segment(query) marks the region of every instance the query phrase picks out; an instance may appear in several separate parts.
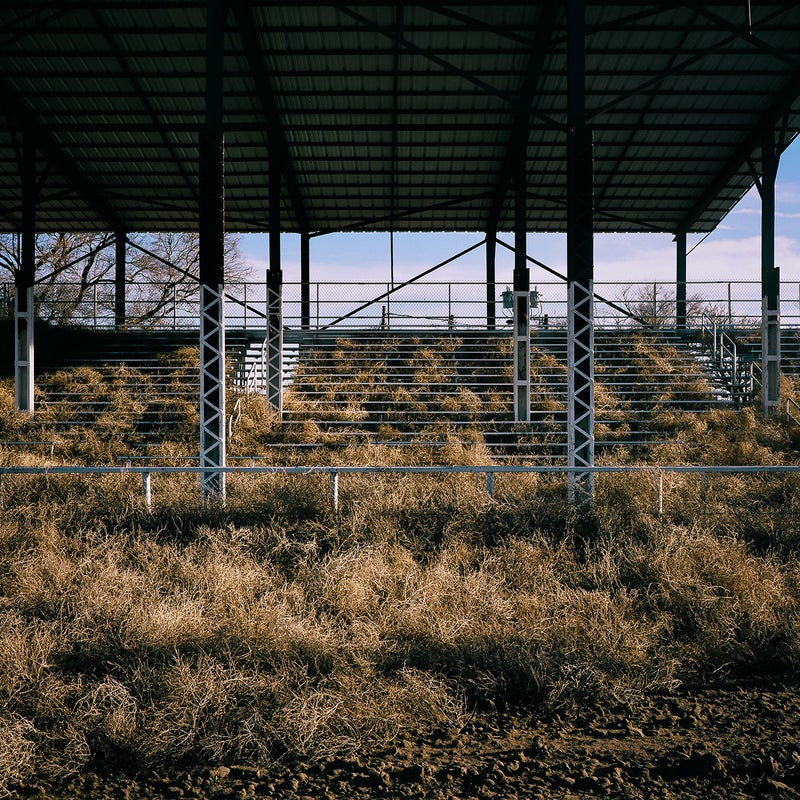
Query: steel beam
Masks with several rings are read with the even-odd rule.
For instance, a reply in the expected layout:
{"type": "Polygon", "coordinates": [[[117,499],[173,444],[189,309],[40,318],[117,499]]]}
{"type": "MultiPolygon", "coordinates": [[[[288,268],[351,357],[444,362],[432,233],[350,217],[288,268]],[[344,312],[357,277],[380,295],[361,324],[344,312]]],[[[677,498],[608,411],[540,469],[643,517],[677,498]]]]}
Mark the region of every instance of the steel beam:
{"type": "Polygon", "coordinates": [[[775,264],[775,188],[779,158],[779,154],[775,145],[774,134],[771,130],[763,136],[761,148],[761,179],[758,185],[762,203],[761,226],[762,343],[762,411],[765,416],[775,415],[780,410],[780,375],[781,369],[779,296],[780,292],[779,271],[775,264]]]}
{"type": "Polygon", "coordinates": [[[124,326],[126,322],[126,269],[127,239],[125,231],[117,231],[115,235],[115,327],[119,328],[124,326]]]}
{"type": "Polygon", "coordinates": [[[301,232],[300,247],[301,315],[301,328],[307,331],[310,327],[310,237],[308,231],[301,232]]]}
{"type": "Polygon", "coordinates": [[[687,236],[685,232],[679,232],[675,234],[676,250],[676,330],[685,330],[687,322],[687,300],[686,296],[687,266],[687,236]]]}
{"type": "Polygon", "coordinates": [[[226,372],[224,314],[224,149],[222,119],[222,89],[225,0],[207,0],[205,122],[199,138],[199,209],[200,333],[200,464],[206,471],[201,472],[201,495],[204,501],[225,501],[225,473],[216,468],[226,466],[226,425],[225,382],[226,372]]]}
{"type": "Polygon", "coordinates": [[[487,330],[491,331],[496,330],[496,302],[497,298],[496,277],[496,266],[497,234],[495,229],[487,233],[485,245],[486,253],[486,308],[487,330]]]}
{"type": "MultiPolygon", "coordinates": [[[[585,121],[585,97],[584,0],[568,0],[568,113],[569,123],[567,135],[567,263],[568,297],[568,461],[569,467],[594,466],[594,340],[593,309],[593,235],[594,219],[593,184],[593,133],[585,121]]],[[[594,472],[571,472],[569,482],[570,501],[583,508],[592,508],[594,497],[594,472]]]]}
{"type": "Polygon", "coordinates": [[[17,410],[29,414],[34,413],[34,330],[35,322],[34,287],[36,263],[37,142],[34,130],[27,129],[24,134],[22,149],[22,208],[21,263],[15,278],[15,340],[14,344],[15,360],[15,405],[17,410]]]}

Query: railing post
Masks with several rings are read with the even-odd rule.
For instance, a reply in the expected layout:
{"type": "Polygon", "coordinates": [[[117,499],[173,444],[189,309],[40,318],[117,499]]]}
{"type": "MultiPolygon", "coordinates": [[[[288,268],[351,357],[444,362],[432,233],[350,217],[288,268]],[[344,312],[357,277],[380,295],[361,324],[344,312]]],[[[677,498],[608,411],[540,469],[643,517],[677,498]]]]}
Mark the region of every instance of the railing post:
{"type": "Polygon", "coordinates": [[[659,519],[663,514],[663,473],[659,471],[657,478],[658,502],[658,506],[657,511],[659,519]]]}
{"type": "Polygon", "coordinates": [[[486,471],[486,489],[487,493],[490,498],[494,498],[495,478],[495,473],[491,471],[486,471]]]}
{"type": "Polygon", "coordinates": [[[332,506],[334,514],[338,516],[339,510],[339,473],[334,470],[330,474],[330,489],[332,506]]]}
{"type": "Polygon", "coordinates": [[[142,483],[145,505],[148,512],[152,511],[151,472],[142,472],[142,483]]]}

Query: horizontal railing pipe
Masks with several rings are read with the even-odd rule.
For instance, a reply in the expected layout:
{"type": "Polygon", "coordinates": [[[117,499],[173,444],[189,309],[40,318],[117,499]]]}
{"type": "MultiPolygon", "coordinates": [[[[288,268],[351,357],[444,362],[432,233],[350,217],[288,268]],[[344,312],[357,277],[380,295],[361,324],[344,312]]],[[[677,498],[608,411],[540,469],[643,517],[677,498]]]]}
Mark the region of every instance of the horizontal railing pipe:
{"type": "MultiPolygon", "coordinates": [[[[340,476],[356,474],[410,474],[423,475],[462,474],[485,475],[487,496],[494,498],[496,476],[500,474],[542,474],[565,475],[578,473],[613,474],[638,472],[655,476],[657,497],[656,512],[660,517],[663,513],[663,476],[668,473],[685,474],[699,474],[701,478],[701,498],[706,497],[708,476],[714,474],[763,474],[771,475],[800,473],[800,465],[659,465],[577,466],[547,465],[442,465],[420,466],[379,465],[367,466],[279,465],[216,467],[212,469],[198,466],[134,466],[129,461],[123,466],[84,466],[66,465],[38,467],[34,466],[0,466],[0,486],[4,476],[15,475],[140,475],[145,506],[149,513],[153,509],[152,475],[159,474],[225,473],[229,474],[328,475],[331,502],[334,513],[338,515],[340,507],[340,476]]],[[[0,495],[0,507],[4,507],[3,497],[0,495]]]]}

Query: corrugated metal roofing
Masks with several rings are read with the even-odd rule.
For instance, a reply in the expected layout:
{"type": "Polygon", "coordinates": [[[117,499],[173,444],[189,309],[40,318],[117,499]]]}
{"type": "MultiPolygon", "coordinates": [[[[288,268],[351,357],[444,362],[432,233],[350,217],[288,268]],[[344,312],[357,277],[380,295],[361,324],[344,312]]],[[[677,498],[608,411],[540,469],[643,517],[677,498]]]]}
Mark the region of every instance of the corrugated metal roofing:
{"type": "MultiPolygon", "coordinates": [[[[541,2],[434,4],[352,2],[348,4],[231,0],[225,39],[226,228],[237,231],[267,230],[271,125],[287,143],[284,171],[298,191],[285,190],[281,201],[284,230],[471,230],[485,228],[495,207],[501,231],[512,228],[513,212],[504,179],[519,125],[527,125],[528,229],[564,230],[566,223],[566,5],[541,2]],[[255,33],[256,52],[248,52],[244,26],[255,33]]],[[[204,118],[206,0],[86,0],[22,2],[3,0],[0,19],[0,230],[17,230],[21,224],[20,148],[23,128],[34,127],[40,134],[38,227],[43,230],[189,230],[198,227],[198,137],[204,118]]],[[[762,134],[775,129],[778,146],[786,146],[797,133],[800,116],[800,4],[731,2],[637,3],[586,2],[586,108],[594,139],[597,231],[711,230],[755,180],[762,134]]]]}

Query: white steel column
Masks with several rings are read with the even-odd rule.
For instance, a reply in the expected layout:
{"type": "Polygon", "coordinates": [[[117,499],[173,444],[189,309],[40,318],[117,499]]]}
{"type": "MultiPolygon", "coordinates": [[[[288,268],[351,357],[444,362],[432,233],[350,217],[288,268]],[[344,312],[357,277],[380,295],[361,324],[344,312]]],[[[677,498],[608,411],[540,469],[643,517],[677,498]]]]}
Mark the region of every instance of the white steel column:
{"type": "Polygon", "coordinates": [[[515,292],[513,296],[514,307],[513,312],[514,333],[513,338],[514,368],[514,421],[530,421],[530,291],[515,292]]]}
{"type": "MultiPolygon", "coordinates": [[[[594,332],[592,308],[593,285],[590,280],[586,286],[571,281],[568,288],[568,463],[570,467],[594,466],[594,332]]],[[[569,475],[569,495],[572,502],[592,501],[594,490],[594,472],[574,472],[569,475]]]]}
{"type": "MultiPolygon", "coordinates": [[[[224,285],[215,286],[201,285],[201,325],[200,330],[201,368],[200,372],[201,434],[201,466],[212,468],[226,465],[225,340],[224,315],[224,285]]],[[[225,473],[211,469],[201,473],[201,494],[204,499],[225,499],[225,473]]]]}
{"type": "Polygon", "coordinates": [[[34,306],[34,292],[32,287],[17,285],[15,295],[15,362],[16,410],[28,413],[34,413],[34,326],[35,319],[34,306]]]}
{"type": "Polygon", "coordinates": [[[280,234],[281,208],[282,164],[278,158],[272,158],[270,162],[269,191],[269,267],[267,271],[267,311],[268,317],[266,349],[267,389],[267,401],[280,414],[282,410],[282,364],[283,342],[282,293],[281,245],[280,234]]]}
{"type": "Polygon", "coordinates": [[[779,270],[775,265],[775,188],[779,159],[774,139],[774,132],[770,129],[763,137],[761,151],[762,170],[760,183],[756,184],[760,193],[762,204],[761,243],[762,326],[762,411],[765,416],[776,414],[780,408],[780,384],[781,364],[780,341],[780,293],[779,270]]]}
{"type": "Polygon", "coordinates": [[[530,271],[527,264],[527,226],[526,210],[527,202],[526,159],[523,151],[516,166],[515,175],[515,229],[514,233],[515,243],[514,252],[515,258],[513,278],[513,321],[514,325],[513,342],[513,358],[514,422],[530,422],[530,271]]]}

